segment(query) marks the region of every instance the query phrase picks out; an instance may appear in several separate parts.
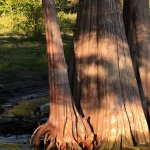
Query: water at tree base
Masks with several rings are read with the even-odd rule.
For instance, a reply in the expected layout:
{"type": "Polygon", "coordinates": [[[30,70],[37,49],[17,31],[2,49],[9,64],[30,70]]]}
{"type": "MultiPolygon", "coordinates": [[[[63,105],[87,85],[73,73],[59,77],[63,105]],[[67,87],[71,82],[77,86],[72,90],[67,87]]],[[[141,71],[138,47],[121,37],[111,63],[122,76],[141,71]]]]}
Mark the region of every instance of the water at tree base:
{"type": "Polygon", "coordinates": [[[41,96],[39,97],[29,99],[19,100],[17,105],[11,106],[5,105],[5,111],[2,113],[0,113],[0,150],[30,150],[30,135],[32,134],[36,127],[36,126],[33,124],[37,122],[37,117],[35,113],[37,108],[40,108],[41,110],[41,114],[40,119],[41,123],[47,121],[47,117],[45,117],[44,113],[48,114],[49,112],[49,97],[47,96],[41,96]],[[17,135],[15,134],[16,132],[17,134],[17,135]]]}
{"type": "Polygon", "coordinates": [[[30,148],[30,143],[29,145],[30,140],[30,136],[29,134],[25,134],[23,135],[14,135],[0,136],[0,150],[29,150],[30,148]]]}

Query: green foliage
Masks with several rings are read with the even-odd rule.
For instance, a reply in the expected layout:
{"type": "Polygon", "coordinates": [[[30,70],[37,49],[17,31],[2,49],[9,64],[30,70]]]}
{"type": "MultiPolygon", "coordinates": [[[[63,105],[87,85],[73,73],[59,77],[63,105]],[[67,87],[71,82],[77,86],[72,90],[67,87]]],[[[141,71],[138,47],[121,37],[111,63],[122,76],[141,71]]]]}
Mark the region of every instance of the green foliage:
{"type": "Polygon", "coordinates": [[[120,2],[123,8],[123,6],[124,0],[120,0],[120,2]]]}
{"type": "Polygon", "coordinates": [[[42,32],[44,32],[43,16],[42,9],[41,1],[39,0],[15,0],[17,1],[11,0],[4,0],[0,3],[2,4],[0,8],[1,15],[0,16],[0,26],[1,32],[5,32],[17,33],[25,34],[29,36],[36,36],[36,37],[42,34],[42,32]]]}
{"type": "MultiPolygon", "coordinates": [[[[44,26],[43,12],[42,5],[42,1],[40,0],[0,0],[0,34],[4,34],[8,33],[13,35],[16,34],[21,34],[25,35],[29,37],[39,38],[43,34],[45,33],[44,26]]],[[[75,22],[75,16],[74,12],[76,12],[78,0],[55,0],[58,16],[59,21],[62,31],[71,31],[74,26],[75,22]]]]}
{"type": "Polygon", "coordinates": [[[76,14],[67,14],[63,12],[60,12],[57,14],[58,18],[61,31],[65,33],[69,31],[71,31],[72,32],[75,26],[76,16],[76,14]]]}
{"type": "Polygon", "coordinates": [[[44,25],[43,12],[42,7],[41,0],[28,0],[30,1],[26,1],[22,2],[22,7],[21,11],[23,15],[26,19],[22,24],[23,25],[22,28],[28,36],[28,37],[32,36],[30,37],[36,37],[41,36],[44,31],[44,25]]]}
{"type": "Polygon", "coordinates": [[[76,13],[77,12],[77,8],[78,2],[80,0],[55,0],[56,7],[58,12],[72,13],[76,13]]]}

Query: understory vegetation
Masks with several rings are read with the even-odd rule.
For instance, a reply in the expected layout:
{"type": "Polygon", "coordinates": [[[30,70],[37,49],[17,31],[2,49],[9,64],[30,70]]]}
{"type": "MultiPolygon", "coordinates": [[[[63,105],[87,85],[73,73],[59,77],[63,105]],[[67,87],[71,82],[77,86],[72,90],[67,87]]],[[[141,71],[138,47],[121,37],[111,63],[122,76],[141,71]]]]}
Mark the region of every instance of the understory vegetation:
{"type": "MultiPolygon", "coordinates": [[[[47,77],[47,71],[48,73],[47,67],[46,44],[45,36],[44,19],[42,5],[42,0],[19,0],[15,1],[11,0],[2,0],[0,3],[0,73],[4,73],[8,76],[7,80],[12,78],[12,79],[16,78],[17,79],[27,74],[34,73],[42,78],[47,77]]],[[[77,7],[77,0],[69,1],[70,0],[59,1],[61,0],[56,0],[57,10],[58,14],[57,14],[62,34],[63,41],[64,45],[64,49],[66,60],[66,62],[69,54],[69,50],[72,38],[73,32],[75,24],[77,7]]]]}
{"type": "MultiPolygon", "coordinates": [[[[5,0],[0,1],[0,34],[3,35],[12,36],[17,35],[22,36],[31,37],[35,39],[39,39],[41,36],[45,34],[44,23],[43,11],[42,6],[42,1],[40,0],[19,0],[15,1],[11,0],[5,0]]],[[[62,1],[58,0],[56,0],[57,10],[59,22],[61,29],[62,32],[69,32],[69,33],[73,31],[76,18],[77,4],[77,0],[72,1],[66,0],[62,1]]]]}

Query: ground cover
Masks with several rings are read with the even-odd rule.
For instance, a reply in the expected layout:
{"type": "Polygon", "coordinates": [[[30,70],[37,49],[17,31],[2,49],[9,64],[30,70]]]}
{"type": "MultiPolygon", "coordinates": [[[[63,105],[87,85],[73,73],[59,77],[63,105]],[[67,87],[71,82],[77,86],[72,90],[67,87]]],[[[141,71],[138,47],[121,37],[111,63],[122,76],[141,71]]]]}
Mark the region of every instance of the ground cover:
{"type": "MultiPolygon", "coordinates": [[[[49,107],[45,108],[42,113],[41,116],[37,116],[36,111],[37,108],[46,103],[49,102],[48,89],[48,72],[46,50],[46,43],[44,38],[36,42],[34,39],[29,39],[17,37],[10,37],[0,36],[0,144],[0,149],[14,149],[18,150],[25,146],[29,150],[29,139],[27,139],[37,126],[39,122],[46,121],[47,117],[44,115],[49,113],[49,107]],[[46,96],[42,97],[46,94],[46,96]]],[[[64,45],[64,50],[66,61],[69,55],[69,51],[72,39],[72,35],[62,34],[63,41],[64,45]]]]}
{"type": "MultiPolygon", "coordinates": [[[[41,89],[48,90],[48,69],[46,51],[46,43],[44,38],[38,41],[33,40],[35,39],[30,39],[14,37],[13,38],[1,36],[0,39],[0,95],[1,95],[0,99],[1,103],[6,100],[10,98],[14,98],[19,96],[23,93],[27,95],[28,94],[36,93],[36,89],[41,89]]],[[[67,60],[69,54],[69,50],[71,43],[72,35],[62,34],[64,45],[64,49],[65,55],[67,60]]]]}

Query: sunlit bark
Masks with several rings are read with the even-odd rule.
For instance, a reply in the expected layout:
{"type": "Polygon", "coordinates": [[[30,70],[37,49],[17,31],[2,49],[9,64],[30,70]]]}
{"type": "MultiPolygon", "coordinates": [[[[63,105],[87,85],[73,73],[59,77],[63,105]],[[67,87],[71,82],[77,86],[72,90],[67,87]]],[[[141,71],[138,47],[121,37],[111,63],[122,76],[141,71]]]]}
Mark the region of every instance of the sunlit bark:
{"type": "Polygon", "coordinates": [[[98,144],[97,149],[113,149],[118,150],[124,147],[132,148],[136,145],[148,145],[150,142],[148,126],[145,117],[142,107],[139,91],[132,63],[129,49],[125,34],[123,20],[119,0],[80,0],[77,22],[77,29],[74,38],[74,49],[76,61],[77,77],[77,82],[72,89],[77,88],[76,90],[72,90],[74,97],[79,97],[81,102],[80,112],[83,116],[90,117],[89,121],[93,129],[98,144]]]}
{"type": "Polygon", "coordinates": [[[82,119],[82,118],[78,113],[73,103],[69,85],[67,71],[67,66],[65,62],[63,49],[63,45],[56,15],[54,7],[54,0],[43,0],[44,13],[45,19],[46,36],[47,46],[48,63],[49,69],[49,78],[50,100],[50,114],[49,118],[47,122],[36,129],[32,136],[31,142],[35,150],[39,148],[39,144],[41,136],[44,135],[44,142],[47,149],[55,148],[62,149],[80,149],[84,148],[88,149],[92,149],[93,134],[87,122],[86,118],[82,119]]]}

